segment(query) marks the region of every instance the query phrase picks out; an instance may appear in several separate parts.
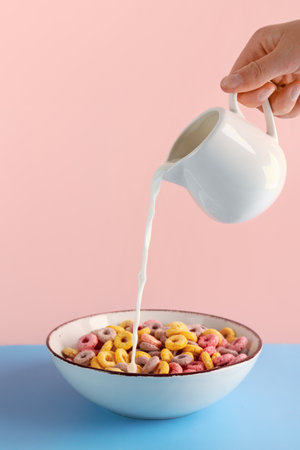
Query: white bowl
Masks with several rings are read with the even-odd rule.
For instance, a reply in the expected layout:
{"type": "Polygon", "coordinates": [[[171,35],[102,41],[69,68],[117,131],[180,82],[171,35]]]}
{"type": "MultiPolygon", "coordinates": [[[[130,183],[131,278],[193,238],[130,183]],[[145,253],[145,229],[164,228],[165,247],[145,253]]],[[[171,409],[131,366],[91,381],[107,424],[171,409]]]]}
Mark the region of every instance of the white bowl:
{"type": "Polygon", "coordinates": [[[150,319],[156,319],[166,324],[172,321],[181,321],[188,324],[200,323],[209,328],[215,328],[219,330],[226,326],[232,327],[238,336],[246,336],[251,343],[249,353],[249,359],[234,365],[199,373],[168,375],[146,375],[112,372],[86,367],[82,367],[66,360],[61,355],[62,349],[68,346],[76,348],[76,344],[79,337],[94,330],[112,324],[117,324],[127,319],[134,319],[136,311],[123,311],[97,314],[72,320],[57,327],[47,336],[47,345],[56,366],[66,380],[82,395],[92,401],[116,413],[136,418],[151,419],[162,419],[180,417],[197,411],[219,400],[233,390],[245,377],[253,367],[262,348],[262,342],[258,334],[246,326],[235,321],[220,317],[206,314],[180,311],[156,310],[141,310],[141,322],[150,319]]]}

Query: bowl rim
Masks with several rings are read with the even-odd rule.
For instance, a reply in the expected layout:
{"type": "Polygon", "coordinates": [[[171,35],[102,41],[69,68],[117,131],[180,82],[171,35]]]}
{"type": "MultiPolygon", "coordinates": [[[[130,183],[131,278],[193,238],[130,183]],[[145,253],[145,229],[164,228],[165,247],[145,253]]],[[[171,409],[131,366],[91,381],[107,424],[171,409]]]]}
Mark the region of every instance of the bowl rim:
{"type": "Polygon", "coordinates": [[[69,320],[59,325],[50,331],[46,339],[46,345],[51,354],[57,358],[58,358],[66,363],[82,369],[87,369],[117,376],[124,376],[162,378],[181,376],[189,376],[205,374],[226,369],[231,368],[239,364],[245,363],[256,357],[260,353],[263,344],[260,335],[251,328],[235,320],[212,314],[193,311],[150,308],[144,308],[139,311],[175,312],[179,313],[196,314],[230,321],[245,328],[255,335],[259,342],[257,350],[249,357],[245,360],[229,366],[216,367],[208,371],[188,373],[170,374],[148,374],[136,373],[116,372],[103,369],[99,369],[91,367],[81,366],[71,361],[66,360],[65,358],[54,351],[51,347],[49,343],[52,334],[60,328],[70,323],[83,319],[100,315],[130,312],[135,312],[135,309],[102,312],[100,313],[90,314],[69,320]]]}

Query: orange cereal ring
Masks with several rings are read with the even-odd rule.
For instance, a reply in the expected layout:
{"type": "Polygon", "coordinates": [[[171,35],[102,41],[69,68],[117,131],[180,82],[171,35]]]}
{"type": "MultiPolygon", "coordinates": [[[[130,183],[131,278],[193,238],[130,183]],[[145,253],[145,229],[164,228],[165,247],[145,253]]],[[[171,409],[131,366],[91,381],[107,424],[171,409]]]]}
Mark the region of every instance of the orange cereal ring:
{"type": "Polygon", "coordinates": [[[164,361],[160,361],[154,372],[156,374],[168,374],[169,372],[169,366],[168,362],[164,361]]]}
{"type": "Polygon", "coordinates": [[[123,371],[119,368],[115,367],[106,367],[105,369],[108,371],[118,372],[122,372],[123,371]]]}
{"type": "Polygon", "coordinates": [[[112,367],[115,365],[115,356],[114,352],[110,351],[100,351],[97,356],[98,360],[100,364],[103,368],[112,367]]]}
{"type": "Polygon", "coordinates": [[[162,349],[160,353],[160,357],[162,361],[171,362],[172,358],[173,358],[173,354],[172,353],[169,349],[165,348],[163,349],[162,349]]]}
{"type": "Polygon", "coordinates": [[[226,327],[221,330],[219,331],[230,344],[236,337],[235,331],[232,328],[226,327]]]}
{"type": "Polygon", "coordinates": [[[103,345],[102,344],[101,351],[108,351],[112,350],[113,345],[113,341],[111,340],[106,341],[103,345]]]}
{"type": "Polygon", "coordinates": [[[140,336],[140,340],[149,344],[153,345],[157,348],[160,348],[162,345],[161,341],[160,341],[153,336],[149,334],[141,334],[140,336]]]}
{"type": "Polygon", "coordinates": [[[176,334],[178,335],[173,335],[168,338],[165,343],[165,347],[170,350],[172,351],[176,350],[180,350],[187,346],[187,338],[184,336],[180,334],[176,334]]]}
{"type": "Polygon", "coordinates": [[[122,348],[117,348],[115,352],[115,359],[117,363],[129,363],[129,356],[126,350],[122,348]]]}
{"type": "Polygon", "coordinates": [[[217,330],[212,328],[209,328],[202,332],[201,336],[204,336],[208,334],[214,334],[218,336],[219,338],[219,344],[217,345],[221,345],[223,339],[223,335],[217,330]]]}
{"type": "Polygon", "coordinates": [[[118,333],[114,340],[114,344],[116,348],[121,348],[127,350],[131,348],[132,346],[132,333],[128,331],[125,330],[118,333]]]}
{"type": "Polygon", "coordinates": [[[68,357],[73,359],[78,353],[79,351],[70,347],[67,347],[62,350],[62,353],[64,357],[68,357]]]}
{"type": "Polygon", "coordinates": [[[200,357],[205,366],[206,369],[209,370],[213,369],[214,368],[214,364],[209,354],[205,351],[203,351],[200,355],[200,357]]]}
{"type": "Polygon", "coordinates": [[[197,345],[192,345],[188,344],[187,346],[183,348],[183,352],[189,352],[193,354],[194,356],[196,355],[200,355],[200,354],[203,350],[203,348],[197,345]]]}
{"type": "Polygon", "coordinates": [[[94,368],[98,369],[102,369],[102,367],[99,362],[97,357],[95,356],[94,356],[91,361],[90,364],[91,367],[94,368]]]}

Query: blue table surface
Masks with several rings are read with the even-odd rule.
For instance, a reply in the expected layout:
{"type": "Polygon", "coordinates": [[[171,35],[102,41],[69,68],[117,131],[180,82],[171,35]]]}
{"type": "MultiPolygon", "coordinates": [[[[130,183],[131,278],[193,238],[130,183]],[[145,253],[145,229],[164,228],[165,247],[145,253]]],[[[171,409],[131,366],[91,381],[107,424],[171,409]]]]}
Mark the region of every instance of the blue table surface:
{"type": "Polygon", "coordinates": [[[122,417],[96,405],[82,397],[67,384],[55,367],[46,348],[42,346],[0,346],[0,450],[16,449],[25,450],[71,449],[90,450],[94,449],[131,450],[189,449],[272,450],[300,450],[300,444],[300,345],[274,344],[266,344],[263,349],[257,363],[245,380],[230,394],[215,404],[203,410],[183,418],[168,420],[139,420],[122,417]]]}

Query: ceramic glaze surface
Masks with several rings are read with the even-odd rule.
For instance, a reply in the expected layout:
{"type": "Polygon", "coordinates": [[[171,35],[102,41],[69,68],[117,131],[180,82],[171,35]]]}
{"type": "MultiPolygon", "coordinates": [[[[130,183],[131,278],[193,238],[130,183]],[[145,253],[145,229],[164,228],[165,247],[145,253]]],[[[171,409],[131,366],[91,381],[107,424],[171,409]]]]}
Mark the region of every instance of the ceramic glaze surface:
{"type": "Polygon", "coordinates": [[[218,221],[228,223],[242,222],[256,217],[268,208],[276,199],[282,190],[286,176],[286,163],[284,155],[278,143],[275,127],[270,111],[266,118],[269,134],[265,133],[244,119],[237,108],[236,112],[220,108],[212,108],[202,114],[191,123],[178,138],[170,152],[167,160],[174,163],[165,176],[166,180],[186,187],[194,199],[206,214],[218,221]]]}
{"type": "Polygon", "coordinates": [[[220,329],[226,326],[230,326],[236,330],[237,335],[244,335],[252,342],[249,353],[250,359],[232,366],[206,372],[183,375],[149,376],[136,374],[114,373],[96,369],[80,367],[63,359],[61,355],[62,349],[67,346],[76,346],[78,337],[95,329],[118,323],[124,320],[133,318],[135,311],[129,311],[94,315],[74,320],[58,327],[49,334],[47,342],[48,348],[51,352],[55,365],[64,377],[77,391],[90,400],[106,408],[123,415],[141,418],[173,418],[186,415],[206,407],[220,399],[233,390],[245,377],[254,365],[261,350],[261,340],[255,332],[243,325],[227,319],[203,314],[177,311],[147,310],[141,310],[141,321],[155,318],[165,323],[176,320],[180,320],[187,323],[201,323],[205,326],[220,329]]]}

